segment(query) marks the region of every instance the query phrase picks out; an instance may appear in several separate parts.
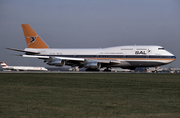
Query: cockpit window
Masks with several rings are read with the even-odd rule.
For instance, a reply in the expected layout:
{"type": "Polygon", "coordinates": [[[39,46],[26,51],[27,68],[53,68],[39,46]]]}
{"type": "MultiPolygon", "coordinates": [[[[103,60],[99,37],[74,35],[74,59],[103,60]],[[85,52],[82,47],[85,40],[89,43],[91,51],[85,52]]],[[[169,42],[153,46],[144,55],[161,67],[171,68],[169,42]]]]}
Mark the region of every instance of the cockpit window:
{"type": "Polygon", "coordinates": [[[166,50],[163,48],[158,48],[158,50],[166,50]]]}

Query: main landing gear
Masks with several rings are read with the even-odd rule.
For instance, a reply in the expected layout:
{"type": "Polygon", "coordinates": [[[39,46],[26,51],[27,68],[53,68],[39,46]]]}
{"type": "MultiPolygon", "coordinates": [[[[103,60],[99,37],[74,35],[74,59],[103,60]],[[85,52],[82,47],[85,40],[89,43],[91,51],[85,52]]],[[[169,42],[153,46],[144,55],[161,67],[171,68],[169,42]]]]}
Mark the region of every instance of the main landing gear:
{"type": "Polygon", "coordinates": [[[99,71],[99,69],[94,69],[88,68],[84,71],[99,71]]]}
{"type": "Polygon", "coordinates": [[[104,72],[111,72],[111,68],[107,67],[106,68],[105,70],[104,68],[104,72]]]}

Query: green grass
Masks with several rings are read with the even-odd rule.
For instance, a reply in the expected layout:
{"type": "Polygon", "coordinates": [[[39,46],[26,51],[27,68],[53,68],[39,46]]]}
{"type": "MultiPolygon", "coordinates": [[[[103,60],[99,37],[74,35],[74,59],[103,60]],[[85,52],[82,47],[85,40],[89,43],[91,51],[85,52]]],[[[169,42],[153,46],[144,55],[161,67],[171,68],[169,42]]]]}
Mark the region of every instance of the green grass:
{"type": "Polygon", "coordinates": [[[180,117],[180,74],[125,74],[119,73],[89,74],[52,74],[48,73],[44,74],[24,73],[26,74],[0,74],[0,117],[68,117],[77,118],[81,117],[100,118],[110,118],[108,117],[117,118],[117,117],[134,118],[144,117],[151,118],[159,118],[180,117]]]}

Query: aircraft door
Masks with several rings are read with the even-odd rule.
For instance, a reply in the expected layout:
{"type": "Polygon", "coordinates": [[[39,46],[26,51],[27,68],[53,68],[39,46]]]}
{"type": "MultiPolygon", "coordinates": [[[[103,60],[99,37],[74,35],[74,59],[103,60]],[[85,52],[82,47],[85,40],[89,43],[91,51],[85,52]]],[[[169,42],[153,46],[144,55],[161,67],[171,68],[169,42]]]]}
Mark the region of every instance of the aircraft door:
{"type": "Polygon", "coordinates": [[[150,50],[148,49],[146,53],[146,60],[149,60],[149,56],[150,50]]]}
{"type": "Polygon", "coordinates": [[[147,55],[146,58],[146,60],[149,60],[149,55],[147,55]]]}

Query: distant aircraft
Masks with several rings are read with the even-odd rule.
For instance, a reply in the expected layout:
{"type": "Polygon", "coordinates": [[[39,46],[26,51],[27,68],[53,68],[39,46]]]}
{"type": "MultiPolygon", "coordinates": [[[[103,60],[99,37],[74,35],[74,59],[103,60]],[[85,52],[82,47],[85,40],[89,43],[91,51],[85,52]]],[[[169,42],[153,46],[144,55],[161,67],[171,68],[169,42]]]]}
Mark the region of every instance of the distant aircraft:
{"type": "Polygon", "coordinates": [[[172,62],[176,60],[176,57],[171,53],[165,50],[163,47],[159,46],[154,46],[148,45],[138,46],[134,45],[128,46],[120,46],[104,48],[100,48],[78,49],[65,49],[49,48],[49,47],[40,37],[29,25],[30,24],[22,24],[22,27],[28,48],[23,49],[25,50],[10,48],[6,48],[8,49],[16,51],[24,52],[26,54],[22,56],[25,57],[32,57],[42,59],[49,65],[56,66],[60,66],[69,65],[69,66],[82,68],[83,67],[88,69],[86,70],[98,70],[101,68],[106,67],[105,71],[107,71],[112,67],[120,67],[126,69],[134,69],[137,67],[155,67],[167,64],[172,62]]]}
{"type": "Polygon", "coordinates": [[[21,66],[9,66],[4,63],[5,62],[0,62],[3,69],[10,70],[23,71],[45,71],[49,70],[44,67],[35,67],[21,66]]]}

